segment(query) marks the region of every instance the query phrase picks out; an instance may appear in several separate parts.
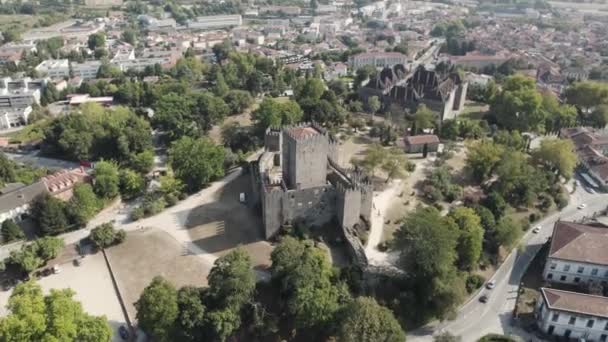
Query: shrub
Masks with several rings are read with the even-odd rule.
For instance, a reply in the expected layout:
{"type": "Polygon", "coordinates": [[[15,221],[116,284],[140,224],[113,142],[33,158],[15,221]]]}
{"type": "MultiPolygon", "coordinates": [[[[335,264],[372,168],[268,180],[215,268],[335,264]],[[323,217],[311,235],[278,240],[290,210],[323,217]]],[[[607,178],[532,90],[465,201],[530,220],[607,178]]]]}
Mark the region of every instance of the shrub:
{"type": "Polygon", "coordinates": [[[469,274],[466,280],[466,288],[468,293],[471,293],[483,286],[485,279],[483,276],[475,274],[469,274]]]}
{"type": "Polygon", "coordinates": [[[119,230],[117,231],[111,223],[105,223],[99,226],[98,226],[91,231],[89,238],[97,248],[103,249],[122,242],[126,238],[126,234],[124,230],[119,230]]]}
{"type": "Polygon", "coordinates": [[[536,213],[531,213],[528,218],[529,222],[534,222],[538,220],[540,218],[538,214],[536,213]]]}
{"type": "Polygon", "coordinates": [[[563,195],[559,195],[556,199],[555,201],[557,206],[560,210],[564,208],[568,205],[568,200],[567,196],[563,195]]]}
{"type": "Polygon", "coordinates": [[[439,203],[434,203],[433,205],[437,210],[442,211],[443,211],[444,207],[439,203]]]}
{"type": "Polygon", "coordinates": [[[144,208],[140,206],[133,209],[133,210],[131,213],[131,218],[134,222],[135,221],[142,219],[145,215],[144,208]]]}
{"type": "Polygon", "coordinates": [[[416,168],[416,164],[410,161],[408,161],[406,165],[406,171],[410,172],[414,172],[416,168]]]}

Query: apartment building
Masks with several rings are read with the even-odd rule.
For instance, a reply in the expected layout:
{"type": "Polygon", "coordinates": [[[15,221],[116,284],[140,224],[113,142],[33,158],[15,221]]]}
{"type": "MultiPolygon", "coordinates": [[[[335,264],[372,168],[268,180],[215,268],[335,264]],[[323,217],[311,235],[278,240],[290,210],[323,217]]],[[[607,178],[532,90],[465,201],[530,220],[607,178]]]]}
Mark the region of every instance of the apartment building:
{"type": "Polygon", "coordinates": [[[242,19],[241,15],[218,15],[216,16],[208,16],[198,17],[193,20],[189,20],[187,24],[188,29],[195,30],[215,29],[228,28],[236,26],[240,26],[242,23],[242,19]]]}
{"type": "Polygon", "coordinates": [[[70,63],[68,59],[62,59],[58,60],[46,60],[40,63],[35,69],[38,73],[53,78],[70,78],[70,69],[71,67],[72,76],[79,77],[84,80],[96,78],[99,69],[101,65],[101,61],[88,61],[81,63],[70,63]]]}
{"type": "Polygon", "coordinates": [[[28,121],[29,115],[32,111],[32,107],[30,106],[20,108],[10,108],[0,109],[0,129],[7,129],[21,126],[26,125],[28,121]]]}
{"type": "Polygon", "coordinates": [[[540,330],[549,335],[563,337],[567,339],[573,339],[589,341],[604,342],[608,341],[608,297],[598,296],[547,288],[540,288],[541,294],[537,304],[535,315],[537,320],[537,324],[540,330]]]}
{"type": "Polygon", "coordinates": [[[396,52],[378,52],[376,53],[371,52],[367,53],[361,53],[354,56],[350,57],[349,63],[352,69],[355,70],[366,65],[370,65],[379,68],[392,67],[399,64],[405,65],[408,59],[406,55],[396,52]]]}
{"type": "Polygon", "coordinates": [[[605,283],[608,279],[608,228],[594,226],[562,221],[555,222],[550,248],[542,276],[547,282],[570,284],[582,284],[605,283]]]}
{"type": "Polygon", "coordinates": [[[41,90],[44,87],[45,81],[33,81],[30,79],[13,80],[10,78],[4,78],[0,80],[0,110],[4,110],[28,107],[35,103],[39,103],[40,100],[41,90]]]}

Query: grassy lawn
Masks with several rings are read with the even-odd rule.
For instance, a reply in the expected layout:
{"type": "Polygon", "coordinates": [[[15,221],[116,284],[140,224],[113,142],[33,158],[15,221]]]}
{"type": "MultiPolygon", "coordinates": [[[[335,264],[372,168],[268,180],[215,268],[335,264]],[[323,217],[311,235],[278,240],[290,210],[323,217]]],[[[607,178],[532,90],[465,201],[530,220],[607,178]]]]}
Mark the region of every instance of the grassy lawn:
{"type": "Polygon", "coordinates": [[[481,120],[485,114],[489,111],[489,106],[483,103],[470,101],[467,101],[464,109],[459,116],[460,118],[474,120],[481,120]]]}

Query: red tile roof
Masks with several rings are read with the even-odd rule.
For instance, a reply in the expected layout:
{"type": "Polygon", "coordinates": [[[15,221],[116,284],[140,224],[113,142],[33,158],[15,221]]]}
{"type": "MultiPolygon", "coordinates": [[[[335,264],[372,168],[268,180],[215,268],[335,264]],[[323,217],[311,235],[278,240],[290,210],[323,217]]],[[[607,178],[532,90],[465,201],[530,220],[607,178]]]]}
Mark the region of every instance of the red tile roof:
{"type": "Polygon", "coordinates": [[[309,137],[314,135],[318,135],[319,133],[315,128],[311,127],[294,127],[296,128],[291,128],[289,131],[291,136],[292,136],[296,139],[300,139],[309,137]]]}
{"type": "Polygon", "coordinates": [[[546,304],[549,309],[564,311],[608,318],[608,297],[599,296],[545,288],[540,289],[546,304]]]}
{"type": "Polygon", "coordinates": [[[404,140],[405,144],[408,145],[414,145],[429,144],[440,143],[439,139],[436,135],[432,135],[428,134],[426,135],[406,136],[404,140]]]}
{"type": "Polygon", "coordinates": [[[570,222],[558,221],[555,225],[551,242],[549,257],[558,259],[575,261],[603,265],[608,265],[608,228],[596,227],[570,222]]]}

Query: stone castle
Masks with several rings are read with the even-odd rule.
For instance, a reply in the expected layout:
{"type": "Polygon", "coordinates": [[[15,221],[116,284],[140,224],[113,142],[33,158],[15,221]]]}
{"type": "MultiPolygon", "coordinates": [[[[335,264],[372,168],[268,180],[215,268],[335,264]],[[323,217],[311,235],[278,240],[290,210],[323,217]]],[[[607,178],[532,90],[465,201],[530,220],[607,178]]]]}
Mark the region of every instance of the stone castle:
{"type": "Polygon", "coordinates": [[[372,212],[373,189],[370,179],[359,170],[342,168],[337,164],[338,145],[326,130],[315,124],[308,124],[268,129],[265,136],[265,150],[258,160],[251,164],[252,190],[250,196],[250,204],[261,206],[265,237],[270,239],[284,226],[301,223],[310,226],[319,226],[335,218],[345,233],[347,240],[353,238],[351,233],[356,224],[369,223],[372,212]]]}

